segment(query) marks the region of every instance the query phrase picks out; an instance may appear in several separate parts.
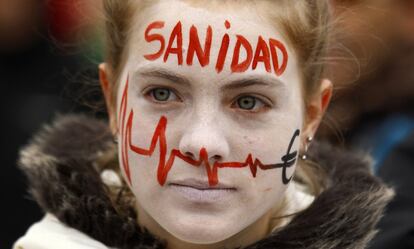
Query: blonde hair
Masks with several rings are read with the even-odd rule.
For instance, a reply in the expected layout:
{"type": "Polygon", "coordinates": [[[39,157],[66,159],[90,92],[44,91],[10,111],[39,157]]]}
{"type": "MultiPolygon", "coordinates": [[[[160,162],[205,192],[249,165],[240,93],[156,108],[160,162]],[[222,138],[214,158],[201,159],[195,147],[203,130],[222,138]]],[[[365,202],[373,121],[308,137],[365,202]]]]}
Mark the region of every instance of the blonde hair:
{"type": "MultiPolygon", "coordinates": [[[[303,88],[305,97],[305,102],[313,94],[320,84],[324,68],[323,60],[326,56],[328,41],[329,19],[330,13],[328,4],[326,0],[213,0],[181,0],[187,3],[194,5],[203,6],[207,8],[222,8],[233,4],[244,5],[253,5],[258,11],[262,11],[267,18],[279,28],[281,28],[286,39],[294,49],[299,63],[299,67],[302,71],[303,88]]],[[[125,55],[128,50],[128,41],[134,17],[141,15],[148,8],[161,0],[103,0],[103,4],[106,17],[105,21],[106,35],[106,62],[111,66],[113,78],[111,80],[117,90],[119,75],[125,63],[125,55]]],[[[295,175],[295,179],[305,183],[309,188],[309,192],[314,195],[318,195],[321,191],[323,183],[323,175],[316,163],[308,163],[304,164],[300,163],[295,175]]],[[[114,95],[111,97],[115,100],[117,91],[112,91],[114,95]]]]}

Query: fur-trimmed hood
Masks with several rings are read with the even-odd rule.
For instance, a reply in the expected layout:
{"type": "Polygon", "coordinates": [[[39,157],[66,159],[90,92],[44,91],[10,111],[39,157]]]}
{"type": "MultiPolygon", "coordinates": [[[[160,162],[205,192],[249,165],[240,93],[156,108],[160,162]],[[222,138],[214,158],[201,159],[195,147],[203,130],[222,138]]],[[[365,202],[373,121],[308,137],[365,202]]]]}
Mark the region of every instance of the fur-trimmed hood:
{"type": "MultiPolygon", "coordinates": [[[[127,200],[114,199],[108,186],[104,184],[100,176],[104,168],[100,162],[105,155],[114,155],[116,147],[113,142],[111,134],[106,122],[80,115],[60,116],[51,126],[45,126],[21,152],[19,166],[28,178],[30,192],[43,210],[56,216],[61,222],[86,234],[110,247],[143,249],[166,248],[164,243],[136,224],[136,214],[127,200]]],[[[385,206],[394,194],[382,182],[371,174],[370,163],[366,158],[334,149],[327,145],[313,144],[309,156],[326,171],[328,179],[326,188],[307,209],[293,218],[290,223],[267,237],[246,248],[251,249],[265,249],[269,248],[300,249],[363,248],[375,233],[375,226],[382,214],[385,206]]]]}

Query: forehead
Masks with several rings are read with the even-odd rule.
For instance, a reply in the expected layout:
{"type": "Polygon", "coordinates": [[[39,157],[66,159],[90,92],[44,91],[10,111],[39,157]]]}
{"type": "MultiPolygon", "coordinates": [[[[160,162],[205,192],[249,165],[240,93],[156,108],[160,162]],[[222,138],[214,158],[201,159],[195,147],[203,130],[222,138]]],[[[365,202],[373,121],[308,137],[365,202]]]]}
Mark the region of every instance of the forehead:
{"type": "Polygon", "coordinates": [[[234,77],[235,71],[231,69],[237,53],[237,61],[241,63],[248,60],[249,54],[246,48],[250,46],[250,64],[237,74],[262,74],[272,78],[277,78],[280,82],[293,81],[299,82],[299,75],[293,50],[287,42],[277,24],[264,17],[262,12],[249,6],[240,4],[233,6],[204,7],[199,5],[194,6],[178,0],[161,1],[148,9],[140,16],[136,17],[132,30],[129,51],[127,58],[130,70],[135,71],[142,67],[166,68],[180,73],[194,76],[197,69],[197,76],[204,78],[222,78],[234,77]],[[211,36],[211,46],[208,56],[209,63],[202,64],[199,58],[205,50],[209,31],[211,36]],[[164,39],[163,50],[156,59],[149,60],[144,56],[153,55],[162,49],[160,38],[164,39]],[[188,54],[194,44],[199,44],[199,51],[193,47],[193,54],[191,66],[188,62],[188,54]],[[284,51],[273,44],[273,50],[270,41],[271,39],[280,43],[284,51]],[[259,38],[263,40],[262,44],[268,52],[262,50],[258,51],[259,38]],[[176,35],[179,28],[182,40],[180,46],[176,35]],[[245,41],[239,49],[235,48],[239,39],[245,41]],[[227,52],[222,54],[223,50],[226,38],[228,41],[227,52]],[[217,67],[220,60],[223,66],[219,74],[217,67]],[[183,49],[179,52],[175,49],[179,46],[183,49]],[[198,35],[191,36],[192,31],[194,35],[194,29],[198,35]],[[156,21],[158,24],[149,29],[156,21]],[[197,37],[198,43],[191,38],[197,37]],[[169,47],[171,53],[166,54],[169,47]],[[275,73],[279,67],[279,74],[275,73]],[[178,54],[182,55],[181,59],[178,54]]]}
{"type": "MultiPolygon", "coordinates": [[[[195,25],[205,29],[209,25],[214,26],[217,32],[240,33],[242,32],[246,35],[250,33],[257,33],[252,30],[260,29],[256,31],[265,32],[273,32],[275,31],[272,24],[267,21],[262,12],[257,8],[253,9],[247,7],[252,5],[247,5],[239,3],[226,4],[221,5],[214,1],[216,4],[207,3],[203,5],[200,3],[196,5],[187,3],[185,1],[175,0],[170,1],[161,1],[149,8],[143,16],[146,20],[162,19],[174,26],[174,21],[180,20],[185,25],[195,25]],[[230,29],[226,29],[224,25],[225,19],[235,24],[230,29]]],[[[138,24],[142,30],[146,26],[138,24]]],[[[141,19],[143,25],[146,21],[141,19]]]]}

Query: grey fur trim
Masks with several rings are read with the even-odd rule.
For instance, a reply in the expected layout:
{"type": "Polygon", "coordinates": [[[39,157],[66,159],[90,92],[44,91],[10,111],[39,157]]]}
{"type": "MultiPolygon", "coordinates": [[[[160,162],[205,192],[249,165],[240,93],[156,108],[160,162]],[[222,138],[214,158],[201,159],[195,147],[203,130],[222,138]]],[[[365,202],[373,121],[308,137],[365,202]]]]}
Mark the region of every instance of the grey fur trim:
{"type": "MultiPolygon", "coordinates": [[[[121,215],[113,205],[108,193],[108,188],[102,183],[96,162],[101,154],[115,149],[112,140],[111,134],[105,122],[79,115],[60,116],[51,126],[46,126],[36,135],[31,143],[22,150],[19,165],[28,178],[30,192],[43,210],[52,213],[67,225],[83,232],[109,246],[126,249],[133,248],[151,249],[156,248],[165,248],[165,243],[151,235],[148,231],[137,226],[134,211],[129,215],[121,215]]],[[[364,248],[375,233],[375,227],[385,207],[394,193],[370,173],[370,162],[362,157],[336,150],[327,145],[318,144],[310,150],[311,158],[322,166],[328,176],[327,188],[318,196],[310,207],[298,215],[285,227],[264,239],[246,248],[249,249],[266,249],[270,248],[303,249],[364,248]]]]}

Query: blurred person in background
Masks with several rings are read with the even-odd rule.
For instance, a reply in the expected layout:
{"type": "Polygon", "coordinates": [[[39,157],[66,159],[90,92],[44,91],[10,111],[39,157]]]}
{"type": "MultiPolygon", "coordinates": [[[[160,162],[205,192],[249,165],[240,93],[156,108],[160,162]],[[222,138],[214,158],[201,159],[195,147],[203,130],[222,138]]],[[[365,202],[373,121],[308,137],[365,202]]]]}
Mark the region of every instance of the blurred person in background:
{"type": "Polygon", "coordinates": [[[329,112],[330,118],[334,122],[327,122],[333,127],[327,127],[322,135],[338,142],[336,131],[340,131],[344,137],[341,142],[345,141],[346,145],[370,152],[379,166],[394,146],[414,129],[414,116],[413,112],[414,100],[414,75],[412,71],[414,67],[414,32],[412,0],[366,0],[344,1],[332,1],[337,19],[331,51],[332,62],[326,73],[335,78],[335,85],[337,92],[329,112]]]}
{"type": "Polygon", "coordinates": [[[375,170],[379,176],[396,188],[396,198],[388,207],[388,211],[382,220],[379,227],[380,231],[370,245],[372,249],[405,248],[414,248],[414,195],[412,191],[414,183],[411,179],[414,175],[414,160],[412,156],[414,151],[414,0],[362,0],[346,1],[336,0],[332,1],[337,19],[333,37],[334,45],[331,49],[332,62],[327,73],[333,78],[338,90],[328,113],[330,119],[321,136],[337,142],[338,132],[344,136],[339,141],[348,147],[370,153],[375,161],[375,170]]]}
{"type": "MultiPolygon", "coordinates": [[[[13,241],[24,232],[27,226],[40,218],[41,214],[35,203],[28,199],[22,175],[18,171],[16,165],[18,148],[27,142],[30,134],[39,128],[40,124],[53,118],[56,112],[79,111],[77,105],[64,96],[64,89],[74,75],[79,74],[80,70],[88,66],[91,62],[85,59],[96,56],[91,49],[77,46],[69,51],[62,50],[64,44],[77,44],[79,39],[86,36],[87,30],[81,30],[79,36],[79,27],[83,22],[92,21],[91,8],[76,7],[81,1],[54,0],[50,1],[28,0],[0,0],[0,68],[2,95],[0,107],[2,115],[2,126],[6,134],[2,136],[1,144],[2,152],[2,172],[0,176],[2,200],[8,204],[1,207],[2,214],[0,248],[11,248],[13,241]],[[81,19],[80,15],[89,17],[81,19]],[[86,49],[88,53],[84,56],[86,49]]],[[[87,43],[99,48],[99,43],[87,43]]],[[[87,1],[90,5],[94,1],[87,1]]]]}

